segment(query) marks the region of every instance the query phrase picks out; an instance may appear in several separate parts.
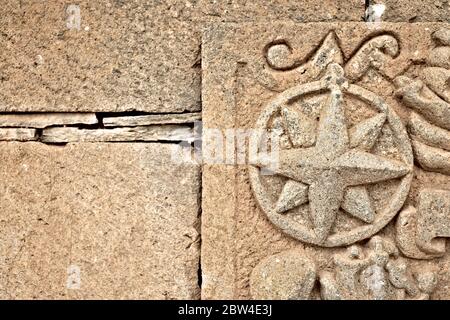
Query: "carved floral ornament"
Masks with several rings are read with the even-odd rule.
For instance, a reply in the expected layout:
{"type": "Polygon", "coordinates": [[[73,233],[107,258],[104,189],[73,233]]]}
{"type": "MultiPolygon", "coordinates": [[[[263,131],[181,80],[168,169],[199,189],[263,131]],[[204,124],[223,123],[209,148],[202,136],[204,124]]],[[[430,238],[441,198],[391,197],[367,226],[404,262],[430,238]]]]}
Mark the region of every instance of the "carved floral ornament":
{"type": "Polygon", "coordinates": [[[406,127],[394,110],[382,97],[357,83],[371,69],[382,69],[385,59],[394,59],[399,51],[398,41],[391,35],[379,35],[369,40],[345,63],[333,31],[328,35],[312,57],[302,64],[293,58],[293,49],[285,41],[276,41],[267,47],[265,58],[269,67],[274,70],[271,86],[284,89],[263,108],[257,123],[258,130],[254,141],[262,141],[264,130],[275,133],[278,138],[278,159],[259,158],[249,166],[250,180],[254,195],[261,209],[271,222],[283,232],[300,241],[324,247],[346,246],[372,237],[366,248],[356,245],[349,247],[345,253],[337,253],[334,260],[335,272],[317,272],[313,260],[292,250],[263,260],[253,271],[251,281],[253,296],[259,298],[303,299],[308,298],[316,279],[320,282],[322,298],[329,299],[424,299],[428,298],[436,285],[436,274],[428,269],[415,273],[409,270],[408,258],[431,259],[442,256],[445,252],[445,241],[441,237],[450,237],[450,190],[420,189],[416,208],[411,206],[403,208],[409,193],[414,173],[414,160],[425,170],[450,175],[450,64],[450,30],[442,29],[431,35],[437,46],[432,50],[420,78],[415,79],[399,76],[392,80],[397,88],[396,97],[412,111],[406,127]],[[374,236],[400,213],[397,219],[395,241],[374,236]],[[290,73],[290,79],[303,79],[297,84],[285,89],[282,72],[290,73]],[[351,119],[351,111],[357,108],[364,109],[358,121],[351,119]],[[288,272],[289,266],[297,270],[297,280],[282,273],[288,272]],[[281,283],[290,283],[283,292],[276,286],[281,283]],[[263,174],[269,166],[272,174],[263,174]],[[368,285],[372,279],[378,279],[374,285],[368,285]],[[283,268],[273,261],[282,261],[283,268]]]}

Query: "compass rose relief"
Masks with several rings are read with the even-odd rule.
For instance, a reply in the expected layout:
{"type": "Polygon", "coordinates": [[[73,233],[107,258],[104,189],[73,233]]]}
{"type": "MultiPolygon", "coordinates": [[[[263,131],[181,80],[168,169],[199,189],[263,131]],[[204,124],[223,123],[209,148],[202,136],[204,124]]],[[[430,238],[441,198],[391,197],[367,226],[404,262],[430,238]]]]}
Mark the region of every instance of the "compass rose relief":
{"type": "MultiPolygon", "coordinates": [[[[408,194],[412,177],[413,159],[410,143],[405,129],[399,118],[384,100],[372,92],[352,83],[346,78],[343,67],[336,63],[330,63],[321,79],[316,81],[298,85],[284,91],[268,104],[260,116],[257,124],[258,128],[277,133],[280,147],[276,159],[269,159],[259,156],[250,166],[250,178],[254,194],[260,206],[271,222],[296,239],[313,244],[330,247],[346,245],[372,236],[385,226],[400,210],[408,194]],[[356,123],[350,123],[354,103],[369,110],[368,116],[356,123]],[[272,175],[264,174],[263,169],[268,167],[269,160],[272,175]]],[[[263,138],[259,132],[254,141],[260,142],[263,138]]]]}
{"type": "Polygon", "coordinates": [[[376,31],[361,23],[303,24],[279,22],[270,27],[264,24],[214,26],[205,33],[205,66],[203,95],[203,146],[226,158],[225,162],[208,162],[203,169],[203,194],[202,248],[209,258],[203,261],[206,297],[269,299],[449,299],[449,280],[441,275],[448,271],[448,238],[450,234],[450,93],[450,30],[440,23],[382,23],[376,31]],[[220,135],[206,134],[217,128],[220,135]]]}

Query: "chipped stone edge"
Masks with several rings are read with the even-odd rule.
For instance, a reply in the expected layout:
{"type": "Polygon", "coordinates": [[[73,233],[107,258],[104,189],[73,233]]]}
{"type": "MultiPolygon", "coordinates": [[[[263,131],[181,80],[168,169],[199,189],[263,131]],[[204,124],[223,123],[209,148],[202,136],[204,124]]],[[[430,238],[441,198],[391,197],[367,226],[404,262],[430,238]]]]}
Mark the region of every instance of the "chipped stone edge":
{"type": "Polygon", "coordinates": [[[32,128],[42,129],[43,128],[55,125],[94,125],[99,123],[95,113],[24,113],[4,114],[0,114],[0,127],[9,127],[32,128]]]}
{"type": "Polygon", "coordinates": [[[103,118],[103,123],[105,127],[125,127],[142,126],[158,124],[184,124],[191,123],[201,120],[201,115],[200,111],[195,113],[171,114],[145,115],[137,116],[108,117],[103,118]]]}
{"type": "Polygon", "coordinates": [[[85,129],[73,127],[52,127],[43,130],[40,140],[45,143],[57,143],[80,142],[124,142],[147,141],[194,141],[194,133],[192,128],[188,126],[176,125],[159,125],[157,126],[150,126],[128,127],[108,129],[85,129]]]}
{"type": "Polygon", "coordinates": [[[0,128],[0,141],[36,141],[38,138],[37,130],[35,129],[13,128],[0,128]]]}
{"type": "Polygon", "coordinates": [[[198,136],[193,125],[201,120],[201,113],[165,114],[153,114],[136,116],[131,114],[118,116],[109,115],[103,118],[101,113],[63,113],[0,113],[0,141],[35,141],[47,143],[92,142],[178,142],[185,141],[191,144],[198,136]],[[107,125],[102,124],[104,118],[107,125]]]}

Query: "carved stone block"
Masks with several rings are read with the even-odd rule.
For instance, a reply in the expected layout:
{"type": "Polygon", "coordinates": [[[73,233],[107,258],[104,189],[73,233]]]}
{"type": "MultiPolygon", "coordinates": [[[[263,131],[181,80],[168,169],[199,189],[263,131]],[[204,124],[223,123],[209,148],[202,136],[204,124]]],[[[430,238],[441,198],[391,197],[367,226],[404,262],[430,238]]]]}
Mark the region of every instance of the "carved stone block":
{"type": "MultiPolygon", "coordinates": [[[[448,162],[443,150],[448,148],[448,131],[447,72],[438,68],[447,68],[446,25],[437,23],[397,24],[330,23],[308,24],[283,23],[261,24],[215,24],[205,30],[203,42],[203,105],[204,153],[202,239],[203,299],[226,298],[397,299],[437,299],[450,297],[450,277],[439,271],[448,270],[450,258],[446,253],[440,260],[427,261],[411,259],[396,247],[395,223],[402,208],[426,202],[426,198],[417,195],[425,188],[450,190],[450,178],[446,175],[448,162]],[[436,160],[428,150],[422,151],[420,143],[426,148],[435,148],[442,157],[436,160]],[[301,266],[295,274],[287,271],[295,265],[301,266]],[[315,274],[317,284],[310,286],[310,279],[315,274]],[[284,293],[280,288],[289,281],[284,293]],[[214,161],[207,157],[214,153],[214,161]]],[[[431,233],[425,242],[447,234],[440,229],[431,233]]],[[[440,219],[446,219],[446,207],[440,211],[440,219]]]]}

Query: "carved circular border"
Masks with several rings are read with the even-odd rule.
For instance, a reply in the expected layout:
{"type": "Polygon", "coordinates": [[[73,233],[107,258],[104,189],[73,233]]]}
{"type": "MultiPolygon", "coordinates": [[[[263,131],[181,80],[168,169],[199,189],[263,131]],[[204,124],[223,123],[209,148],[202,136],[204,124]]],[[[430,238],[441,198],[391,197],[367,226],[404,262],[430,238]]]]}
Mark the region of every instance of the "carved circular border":
{"type": "MultiPolygon", "coordinates": [[[[270,200],[263,196],[264,192],[260,179],[259,168],[249,164],[249,172],[251,187],[259,205],[271,222],[285,233],[300,241],[326,247],[333,247],[347,245],[357,242],[370,237],[378,232],[390,222],[401,209],[406,199],[409,192],[413,176],[413,156],[411,144],[405,128],[399,117],[384,100],[377,95],[363,88],[356,85],[351,84],[346,88],[343,89],[344,93],[350,94],[373,107],[379,111],[386,114],[386,119],[398,140],[397,147],[411,171],[403,177],[397,189],[389,203],[378,216],[373,224],[362,226],[337,234],[330,235],[324,242],[320,242],[315,235],[313,231],[308,229],[298,222],[276,212],[273,204],[270,200]]],[[[257,122],[257,129],[266,129],[268,122],[274,113],[278,111],[281,106],[304,95],[325,90],[327,85],[324,81],[317,81],[309,83],[298,85],[282,92],[265,107],[257,122]]],[[[262,137],[261,130],[257,130],[255,139],[258,143],[262,137]]]]}

